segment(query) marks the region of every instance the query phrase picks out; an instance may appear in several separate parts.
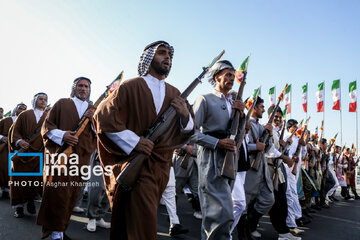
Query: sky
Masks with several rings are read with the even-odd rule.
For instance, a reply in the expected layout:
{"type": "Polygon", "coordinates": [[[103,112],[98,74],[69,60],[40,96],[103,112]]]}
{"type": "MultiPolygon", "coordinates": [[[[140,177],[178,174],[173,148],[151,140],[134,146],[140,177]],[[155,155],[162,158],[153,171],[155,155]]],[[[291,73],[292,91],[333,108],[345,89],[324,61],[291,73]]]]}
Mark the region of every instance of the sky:
{"type": "MultiPolygon", "coordinates": [[[[291,117],[300,120],[306,117],[302,109],[301,86],[308,82],[308,116],[311,116],[308,129],[313,130],[320,125],[324,113],[316,113],[316,90],[319,83],[325,81],[325,123],[324,136],[329,139],[339,131],[337,143],[350,144],[356,141],[356,113],[348,113],[349,97],[349,83],[360,78],[360,14],[360,1],[323,0],[315,1],[268,0],[238,1],[209,1],[139,0],[130,1],[90,0],[54,0],[50,1],[30,0],[16,1],[0,0],[0,82],[0,105],[6,112],[14,108],[18,102],[23,102],[30,106],[34,93],[45,92],[49,95],[49,103],[53,104],[60,98],[69,97],[73,80],[81,75],[92,79],[91,100],[96,101],[107,85],[124,69],[124,79],[136,77],[139,58],[146,45],[157,40],[165,40],[175,47],[172,69],[166,81],[183,91],[201,72],[203,68],[222,50],[226,51],[223,59],[230,60],[237,69],[244,59],[251,53],[248,69],[247,82],[244,92],[244,97],[250,96],[253,90],[261,85],[266,108],[269,106],[268,89],[276,85],[276,93],[280,93],[286,83],[292,84],[292,110],[291,117]],[[331,84],[334,79],[341,79],[342,124],[340,124],[340,112],[332,110],[331,84]]],[[[187,99],[192,104],[198,95],[212,92],[211,86],[205,78],[187,99]]],[[[237,82],[233,90],[239,89],[237,82]]],[[[262,123],[268,118],[265,114],[262,123]]]]}

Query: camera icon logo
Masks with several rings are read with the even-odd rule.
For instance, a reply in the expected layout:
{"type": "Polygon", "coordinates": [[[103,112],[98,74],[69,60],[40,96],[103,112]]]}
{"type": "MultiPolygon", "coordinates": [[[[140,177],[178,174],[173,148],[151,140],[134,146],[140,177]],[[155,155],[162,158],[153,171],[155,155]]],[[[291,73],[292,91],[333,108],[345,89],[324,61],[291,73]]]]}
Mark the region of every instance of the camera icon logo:
{"type": "Polygon", "coordinates": [[[17,151],[13,152],[15,153],[9,153],[8,156],[8,172],[9,176],[43,176],[43,153],[21,153],[17,151]],[[12,158],[15,156],[22,157],[39,157],[40,161],[40,168],[39,172],[12,172],[11,165],[12,158]]]}

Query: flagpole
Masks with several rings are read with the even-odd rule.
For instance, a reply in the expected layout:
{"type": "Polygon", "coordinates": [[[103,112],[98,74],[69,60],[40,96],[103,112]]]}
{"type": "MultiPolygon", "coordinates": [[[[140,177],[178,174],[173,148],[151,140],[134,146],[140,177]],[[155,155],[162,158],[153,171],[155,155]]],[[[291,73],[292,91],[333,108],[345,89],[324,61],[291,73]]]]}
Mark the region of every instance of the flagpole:
{"type": "Polygon", "coordinates": [[[356,112],[356,155],[358,152],[358,115],[357,108],[355,114],[356,112]]]}
{"type": "Polygon", "coordinates": [[[290,119],[292,119],[292,106],[291,108],[292,102],[292,87],[291,85],[290,94],[290,119]]]}
{"type": "Polygon", "coordinates": [[[324,95],[323,102],[324,100],[323,107],[323,119],[324,123],[323,130],[323,136],[324,138],[325,123],[325,105],[326,107],[325,102],[325,91],[326,93],[325,88],[325,82],[324,80],[323,93],[324,91],[324,95]]]}
{"type": "Polygon", "coordinates": [[[308,105],[309,107],[308,100],[308,83],[306,83],[306,118],[304,119],[307,119],[308,111],[308,105]]]}
{"type": "Polygon", "coordinates": [[[341,98],[341,79],[339,79],[339,93],[340,97],[339,101],[340,113],[340,129],[341,139],[340,137],[341,147],[342,145],[342,135],[343,137],[342,132],[342,113],[341,98]]]}
{"type": "MultiPolygon", "coordinates": [[[[357,95],[356,98],[356,113],[355,111],[356,115],[356,156],[358,152],[358,146],[359,148],[358,143],[358,118],[357,103],[357,95]]],[[[357,78],[356,80],[356,89],[357,87],[357,78]]]]}

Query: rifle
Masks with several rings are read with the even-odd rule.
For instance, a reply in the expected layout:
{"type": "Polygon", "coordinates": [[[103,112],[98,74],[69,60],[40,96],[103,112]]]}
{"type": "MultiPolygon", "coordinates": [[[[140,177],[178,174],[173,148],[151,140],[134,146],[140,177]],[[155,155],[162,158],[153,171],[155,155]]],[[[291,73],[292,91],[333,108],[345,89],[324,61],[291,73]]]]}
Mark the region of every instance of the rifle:
{"type": "MultiPolygon", "coordinates": [[[[251,106],[246,115],[245,120],[240,123],[244,126],[242,127],[241,127],[235,138],[235,148],[237,152],[240,148],[243,141],[245,137],[246,131],[245,127],[246,125],[249,121],[251,115],[257,102],[257,96],[259,95],[260,91],[258,91],[254,100],[251,106]]],[[[225,156],[224,163],[222,167],[222,173],[225,169],[229,169],[225,166],[226,159],[227,156],[225,156]]],[[[233,154],[228,156],[234,158],[235,154],[234,152],[233,154]]],[[[233,165],[234,172],[235,174],[235,170],[233,165]]],[[[229,170],[228,172],[230,172],[229,170]]]]}
{"type": "Polygon", "coordinates": [[[346,147],[346,142],[344,146],[343,146],[338,158],[336,159],[335,164],[335,172],[337,172],[337,165],[340,160],[341,156],[342,158],[343,151],[344,151],[346,147]]]}
{"type": "MultiPolygon", "coordinates": [[[[97,100],[94,105],[95,110],[105,97],[106,98],[110,93],[109,92],[111,89],[113,84],[118,81],[119,81],[119,85],[123,77],[123,70],[116,78],[116,79],[112,81],[110,85],[106,86],[106,89],[97,100]]],[[[73,136],[79,137],[82,133],[88,124],[90,120],[90,119],[84,115],[83,115],[75,130],[75,135],[73,136]]],[[[58,148],[56,152],[57,154],[61,153],[65,153],[67,157],[66,159],[69,159],[70,154],[72,154],[73,150],[72,146],[65,144],[64,145],[58,148]]],[[[65,158],[60,158],[60,163],[56,162],[55,165],[65,165],[65,158]]],[[[52,179],[52,175],[49,175],[49,181],[51,184],[52,179]]],[[[63,170],[61,167],[61,171],[63,172],[63,170]]]]}
{"type": "Polygon", "coordinates": [[[279,145],[280,145],[279,152],[283,152],[282,151],[284,147],[280,144],[280,140],[281,142],[283,139],[286,127],[286,122],[287,124],[286,118],[283,122],[283,126],[279,139],[279,145]]]}
{"type": "MultiPolygon", "coordinates": [[[[277,175],[278,175],[279,162],[279,158],[276,158],[274,164],[274,173],[272,177],[274,187],[274,189],[276,185],[276,191],[278,188],[278,179],[277,175]]],[[[286,126],[286,120],[283,121],[283,126],[279,139],[279,143],[280,147],[279,148],[279,152],[282,152],[282,145],[280,143],[281,140],[283,140],[283,138],[286,126]]]]}
{"type": "MultiPolygon", "coordinates": [[[[225,177],[231,180],[235,180],[236,175],[235,172],[235,161],[234,163],[235,156],[235,152],[233,151],[226,150],[226,152],[221,172],[221,176],[225,177]]],[[[244,114],[239,111],[236,108],[232,113],[231,121],[230,134],[227,136],[234,141],[238,133],[239,127],[240,124],[240,129],[244,129],[246,121],[245,122],[244,114]]],[[[242,100],[243,90],[246,83],[246,79],[247,71],[243,71],[243,78],[240,84],[237,95],[236,96],[236,100],[242,100]]],[[[237,143],[235,143],[236,147],[237,143]]]]}
{"type": "MultiPolygon", "coordinates": [[[[309,163],[311,162],[310,159],[311,156],[311,161],[314,157],[316,160],[316,154],[313,148],[313,146],[310,142],[310,148],[311,146],[310,153],[308,153],[309,161],[309,163]]],[[[313,167],[309,166],[311,165],[309,164],[308,172],[310,175],[312,168],[313,170],[314,166],[313,167]]],[[[317,179],[316,170],[314,170],[314,179],[317,179]]],[[[316,162],[315,163],[316,165],[316,162]]]]}
{"type": "Polygon", "coordinates": [[[324,120],[322,120],[321,123],[321,127],[320,128],[321,132],[320,137],[318,142],[319,146],[320,146],[322,138],[323,138],[323,131],[324,125],[323,127],[324,123],[324,120]]]}
{"type": "MultiPolygon", "coordinates": [[[[278,98],[277,103],[269,119],[268,123],[272,124],[272,123],[274,120],[275,114],[278,107],[283,98],[282,99],[283,94],[288,87],[288,85],[287,83],[285,87],[278,98]]],[[[252,161],[251,166],[255,171],[257,171],[259,167],[260,163],[260,159],[261,160],[264,153],[264,151],[258,151],[254,160],[252,161]]],[[[261,142],[267,144],[270,137],[270,134],[268,130],[266,129],[265,129],[260,139],[261,142]]],[[[256,141],[256,139],[253,140],[256,141]]]]}
{"type": "Polygon", "coordinates": [[[353,174],[355,171],[356,167],[359,162],[360,159],[356,159],[358,160],[354,163],[353,168],[354,169],[350,170],[350,174],[353,174]]]}
{"type": "MultiPolygon", "coordinates": [[[[298,129],[298,128],[302,126],[303,120],[301,120],[301,121],[298,125],[294,131],[288,138],[289,139],[291,139],[294,135],[298,129]]],[[[289,146],[289,142],[287,140],[285,144],[285,145],[282,150],[281,153],[284,154],[285,154],[286,151],[288,146],[289,146]]]]}
{"type": "Polygon", "coordinates": [[[244,128],[240,130],[241,131],[237,134],[236,141],[236,149],[239,149],[244,139],[246,134],[246,130],[245,127],[246,125],[249,121],[252,113],[257,102],[257,98],[260,93],[260,91],[258,91],[258,92],[255,99],[251,106],[246,115],[245,120],[244,128]]]}
{"type": "MultiPolygon", "coordinates": [[[[37,136],[39,136],[42,126],[39,126],[38,128],[34,130],[34,132],[25,138],[25,141],[29,143],[30,146],[31,144],[31,143],[35,141],[37,136]]],[[[11,160],[15,162],[15,161],[19,160],[24,163],[26,163],[30,161],[25,161],[17,156],[19,153],[23,153],[28,151],[28,149],[26,149],[20,148],[20,149],[16,151],[15,155],[12,156],[11,160]]],[[[47,112],[51,109],[50,105],[48,105],[45,110],[45,112],[47,112]]],[[[40,153],[43,149],[43,146],[39,151],[40,153]]]]}
{"type": "MultiPolygon", "coordinates": [[[[117,81],[118,81],[119,79],[120,83],[123,77],[123,71],[122,71],[115,80],[112,81],[111,84],[106,87],[106,89],[97,100],[94,105],[95,110],[101,102],[108,96],[108,92],[113,84],[117,81]]],[[[77,127],[74,131],[75,131],[75,137],[79,137],[82,133],[89,122],[91,120],[87,117],[86,117],[83,115],[77,127]]],[[[66,147],[65,145],[65,150],[61,151],[59,148],[59,153],[63,152],[64,153],[69,157],[69,156],[73,151],[72,146],[68,145],[66,147]]]]}
{"type": "Polygon", "coordinates": [[[197,156],[198,155],[194,155],[192,154],[186,153],[183,158],[180,164],[180,167],[184,169],[187,169],[188,168],[188,164],[190,159],[190,157],[196,158],[197,156]]]}
{"type": "Polygon", "coordinates": [[[336,133],[336,135],[334,137],[334,141],[329,140],[331,141],[331,142],[329,146],[328,147],[327,152],[330,152],[332,147],[334,144],[336,140],[338,133],[336,133]]]}
{"type": "Polygon", "coordinates": [[[292,172],[295,176],[297,173],[297,165],[300,160],[299,158],[298,160],[299,157],[301,145],[300,144],[300,140],[304,138],[305,132],[307,132],[307,127],[308,127],[307,123],[310,117],[309,117],[307,121],[306,122],[304,129],[304,131],[302,131],[302,133],[299,139],[299,140],[294,156],[297,157],[298,161],[294,161],[296,162],[294,163],[292,172]]]}
{"type": "MultiPolygon", "coordinates": [[[[127,191],[130,191],[136,182],[139,176],[143,163],[147,158],[148,156],[140,152],[135,158],[131,160],[128,164],[121,172],[117,177],[116,180],[123,189],[127,191]]],[[[147,132],[147,134],[143,137],[156,143],[158,138],[164,134],[168,130],[170,123],[176,116],[176,111],[171,105],[156,121],[147,132]]],[[[215,57],[212,61],[207,67],[203,67],[203,71],[186,89],[180,96],[181,98],[186,99],[189,95],[201,81],[204,76],[210,69],[223,55],[226,52],[223,50],[219,55],[215,57]]]]}

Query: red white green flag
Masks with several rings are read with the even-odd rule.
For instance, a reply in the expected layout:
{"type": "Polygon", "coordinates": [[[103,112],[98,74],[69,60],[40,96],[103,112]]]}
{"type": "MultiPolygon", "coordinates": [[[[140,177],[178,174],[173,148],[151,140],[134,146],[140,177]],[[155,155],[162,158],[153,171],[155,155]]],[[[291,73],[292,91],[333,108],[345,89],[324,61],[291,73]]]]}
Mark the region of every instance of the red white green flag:
{"type": "Polygon", "coordinates": [[[259,96],[261,90],[260,86],[259,88],[255,89],[253,95],[249,97],[250,98],[246,101],[245,105],[248,110],[251,108],[252,104],[257,96],[259,96]]]}
{"type": "Polygon", "coordinates": [[[324,110],[324,82],[323,82],[318,85],[318,89],[316,93],[317,103],[317,112],[323,112],[324,110]]]}
{"type": "Polygon", "coordinates": [[[303,118],[299,124],[298,123],[298,128],[296,132],[294,133],[300,137],[302,132],[304,128],[303,123],[303,118]]]}
{"type": "Polygon", "coordinates": [[[248,62],[250,56],[248,56],[242,63],[239,68],[235,73],[236,78],[239,84],[240,84],[244,77],[244,72],[248,71],[247,70],[248,62]]]}
{"type": "Polygon", "coordinates": [[[286,108],[287,106],[287,114],[291,113],[291,84],[289,85],[288,86],[285,91],[284,102],[286,108]]]}
{"type": "Polygon", "coordinates": [[[333,105],[332,109],[335,110],[340,110],[341,93],[340,92],[340,80],[338,79],[339,80],[334,80],[332,86],[332,91],[333,105]]]}
{"type": "Polygon", "coordinates": [[[110,95],[120,86],[120,82],[122,81],[123,75],[123,71],[122,71],[113,82],[110,86],[108,91],[107,94],[110,95]]]}
{"type": "Polygon", "coordinates": [[[287,114],[287,107],[285,107],[283,111],[282,118],[282,120],[285,120],[287,115],[286,112],[287,114]]]}
{"type": "Polygon", "coordinates": [[[307,98],[308,94],[307,96],[308,88],[308,83],[307,83],[303,86],[302,87],[302,103],[304,112],[307,113],[307,100],[308,96],[307,98]]]}
{"type": "Polygon", "coordinates": [[[352,81],[354,82],[350,82],[349,87],[350,102],[349,105],[349,112],[357,112],[357,96],[356,81],[352,81]]]}
{"type": "Polygon", "coordinates": [[[315,129],[314,134],[317,138],[318,136],[318,125],[315,129]]]}
{"type": "Polygon", "coordinates": [[[337,137],[338,133],[336,133],[334,137],[330,139],[330,144],[334,143],[337,137]]]}
{"type": "Polygon", "coordinates": [[[275,88],[276,87],[273,87],[269,89],[269,98],[270,106],[272,106],[276,104],[275,88]]]}

